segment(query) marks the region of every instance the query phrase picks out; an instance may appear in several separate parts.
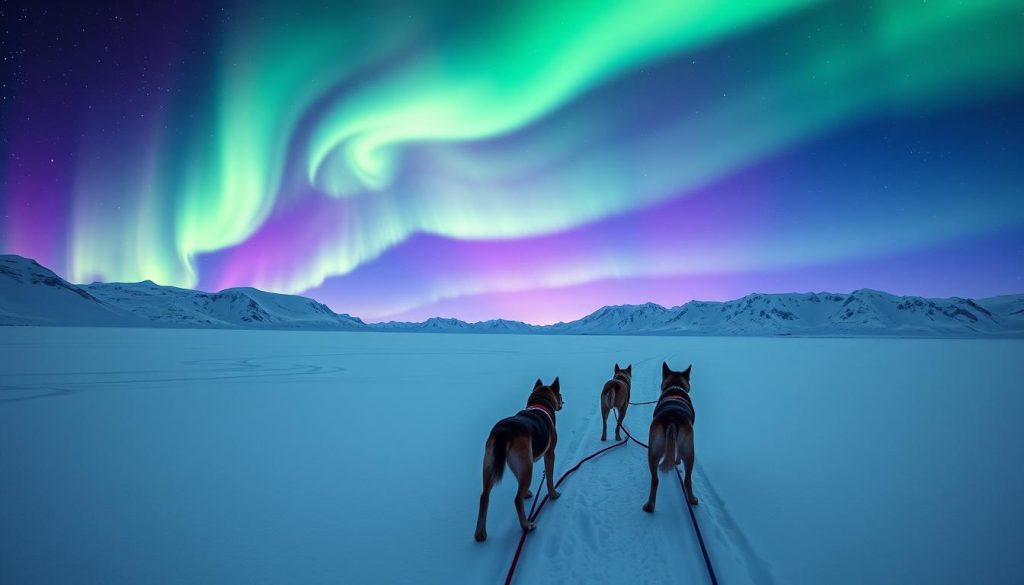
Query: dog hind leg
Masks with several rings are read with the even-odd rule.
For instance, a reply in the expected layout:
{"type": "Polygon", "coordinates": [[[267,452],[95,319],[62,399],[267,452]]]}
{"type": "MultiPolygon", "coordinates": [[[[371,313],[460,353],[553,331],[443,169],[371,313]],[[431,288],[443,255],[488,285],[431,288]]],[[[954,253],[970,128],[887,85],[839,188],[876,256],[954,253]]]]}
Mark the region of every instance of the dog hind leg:
{"type": "Polygon", "coordinates": [[[679,444],[679,449],[684,465],[685,474],[684,479],[684,488],[688,500],[691,505],[696,505],[698,500],[693,493],[692,486],[692,474],[695,458],[692,427],[685,427],[680,431],[679,444]]]}
{"type": "Polygon", "coordinates": [[[602,430],[601,437],[601,441],[607,441],[607,419],[613,405],[614,389],[606,388],[602,391],[601,398],[602,430]]]}
{"type": "Polygon", "coordinates": [[[653,512],[655,508],[657,492],[659,482],[658,473],[658,464],[664,445],[665,436],[664,427],[660,424],[651,424],[648,440],[648,461],[651,478],[650,492],[648,500],[643,506],[643,510],[647,512],[653,512]]]}
{"type": "Polygon", "coordinates": [[[493,444],[494,440],[492,436],[487,442],[485,449],[485,455],[483,467],[483,488],[480,497],[478,516],[475,534],[475,541],[480,542],[485,541],[487,537],[486,528],[486,524],[490,493],[493,487],[494,475],[492,468],[494,463],[493,458],[493,444]]]}
{"type": "Polygon", "coordinates": [[[526,516],[524,504],[525,497],[532,482],[533,463],[532,450],[529,437],[516,439],[509,451],[508,460],[509,467],[518,480],[518,488],[514,500],[516,510],[521,527],[525,531],[533,530],[534,526],[526,516]]]}
{"type": "Polygon", "coordinates": [[[617,425],[615,431],[615,437],[616,441],[621,440],[620,433],[624,419],[625,419],[626,411],[628,408],[628,397],[623,398],[623,403],[618,409],[617,425]]]}

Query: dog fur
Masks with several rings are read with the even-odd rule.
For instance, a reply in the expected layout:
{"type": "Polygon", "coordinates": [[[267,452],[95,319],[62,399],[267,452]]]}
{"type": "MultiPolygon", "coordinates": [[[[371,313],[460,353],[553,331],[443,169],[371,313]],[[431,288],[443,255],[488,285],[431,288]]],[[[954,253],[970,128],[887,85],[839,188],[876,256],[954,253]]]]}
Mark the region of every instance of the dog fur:
{"type": "Polygon", "coordinates": [[[534,526],[527,518],[524,508],[524,500],[533,496],[529,488],[532,481],[534,462],[543,457],[548,492],[550,499],[557,499],[560,495],[554,488],[554,462],[557,439],[555,424],[555,412],[562,409],[563,404],[558,377],[547,387],[538,379],[527,401],[527,408],[512,416],[499,421],[492,429],[486,443],[483,467],[483,488],[480,499],[475,541],[482,542],[487,538],[486,523],[490,493],[493,487],[502,477],[506,463],[517,479],[518,487],[514,502],[520,525],[524,531],[533,530],[534,526]],[[544,435],[548,435],[546,444],[541,445],[544,435]]]}
{"type": "Polygon", "coordinates": [[[685,469],[684,488],[689,503],[695,505],[699,502],[693,493],[691,479],[695,456],[694,449],[693,425],[695,417],[692,403],[689,398],[691,366],[680,372],[671,370],[667,363],[663,362],[663,374],[661,388],[661,396],[655,408],[649,434],[648,446],[648,460],[651,477],[651,484],[649,498],[642,508],[647,512],[654,512],[659,481],[658,475],[659,461],[661,470],[671,470],[682,460],[685,469]]]}
{"type": "Polygon", "coordinates": [[[610,411],[614,408],[618,413],[615,430],[615,441],[621,440],[620,432],[622,423],[629,405],[631,388],[631,364],[622,370],[617,363],[614,365],[613,378],[605,383],[602,389],[600,397],[602,420],[602,426],[601,441],[607,441],[607,419],[610,411]]]}

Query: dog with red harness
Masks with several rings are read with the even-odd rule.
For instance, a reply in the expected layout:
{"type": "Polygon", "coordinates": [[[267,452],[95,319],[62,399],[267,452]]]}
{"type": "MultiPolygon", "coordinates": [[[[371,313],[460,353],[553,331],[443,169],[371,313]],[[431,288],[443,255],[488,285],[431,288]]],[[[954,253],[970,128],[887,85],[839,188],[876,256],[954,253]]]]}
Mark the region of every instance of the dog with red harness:
{"type": "Polygon", "coordinates": [[[514,502],[520,525],[524,531],[533,530],[534,526],[528,519],[524,509],[524,500],[532,497],[529,487],[532,481],[534,462],[543,457],[548,492],[550,499],[557,499],[560,495],[554,488],[554,452],[557,441],[556,422],[556,412],[564,406],[558,377],[549,385],[545,385],[538,379],[528,399],[526,408],[515,415],[499,421],[492,429],[486,443],[483,467],[483,489],[481,493],[475,539],[479,542],[486,540],[486,522],[490,493],[493,487],[502,477],[506,463],[518,479],[518,488],[514,502]]]}
{"type": "Polygon", "coordinates": [[[689,503],[694,505],[699,502],[693,493],[691,479],[695,456],[693,430],[695,413],[690,396],[690,377],[692,366],[678,372],[670,369],[667,363],[663,361],[663,375],[660,397],[654,411],[649,433],[648,448],[648,460],[651,477],[651,484],[649,498],[642,508],[647,512],[654,512],[659,481],[658,470],[672,470],[681,460],[685,469],[684,488],[689,503]]]}

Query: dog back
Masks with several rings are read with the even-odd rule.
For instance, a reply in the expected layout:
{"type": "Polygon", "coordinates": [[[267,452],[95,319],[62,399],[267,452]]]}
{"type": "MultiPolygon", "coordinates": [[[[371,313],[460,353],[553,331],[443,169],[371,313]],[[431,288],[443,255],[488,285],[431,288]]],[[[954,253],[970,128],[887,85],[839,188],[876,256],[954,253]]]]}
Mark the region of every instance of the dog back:
{"type": "Polygon", "coordinates": [[[544,452],[550,443],[552,429],[551,428],[551,422],[548,416],[544,411],[534,408],[529,408],[521,411],[511,418],[518,420],[520,425],[528,431],[531,439],[533,453],[535,456],[544,452]]]}
{"type": "Polygon", "coordinates": [[[631,390],[631,386],[629,378],[617,375],[605,383],[602,392],[604,393],[608,393],[610,389],[615,389],[617,393],[617,398],[621,398],[623,395],[628,400],[631,390]]]}
{"type": "Polygon", "coordinates": [[[689,394],[681,389],[671,388],[663,392],[654,410],[653,421],[666,424],[673,423],[685,423],[692,426],[695,420],[695,412],[689,394]]]}
{"type": "Polygon", "coordinates": [[[545,452],[549,445],[554,431],[554,404],[546,394],[535,393],[531,395],[526,409],[519,411],[516,415],[501,420],[494,426],[494,431],[504,431],[512,435],[520,435],[525,434],[530,436],[532,449],[534,457],[538,457],[545,452]]]}

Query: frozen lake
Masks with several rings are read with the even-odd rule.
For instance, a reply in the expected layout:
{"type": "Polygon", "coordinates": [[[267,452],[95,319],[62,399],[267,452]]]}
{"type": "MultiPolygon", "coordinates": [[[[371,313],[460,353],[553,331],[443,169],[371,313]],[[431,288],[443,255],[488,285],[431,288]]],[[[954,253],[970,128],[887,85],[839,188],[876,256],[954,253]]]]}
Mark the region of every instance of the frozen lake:
{"type": "MultiPolygon", "coordinates": [[[[0,583],[495,583],[504,578],[518,536],[509,477],[492,494],[487,543],[473,542],[484,440],[494,422],[521,409],[535,379],[560,377],[566,403],[558,418],[557,472],[601,446],[598,393],[614,362],[634,365],[633,401],[655,399],[663,360],[680,369],[692,362],[696,429],[698,515],[722,583],[1019,583],[1024,581],[1024,471],[1024,340],[599,337],[0,327],[0,583]]],[[[629,444],[584,467],[564,485],[562,499],[549,503],[527,543],[516,583],[704,583],[706,578],[678,484],[663,480],[655,515],[643,514],[648,478],[644,452],[629,444]]],[[[652,407],[634,406],[626,423],[644,438],[652,407]]]]}

